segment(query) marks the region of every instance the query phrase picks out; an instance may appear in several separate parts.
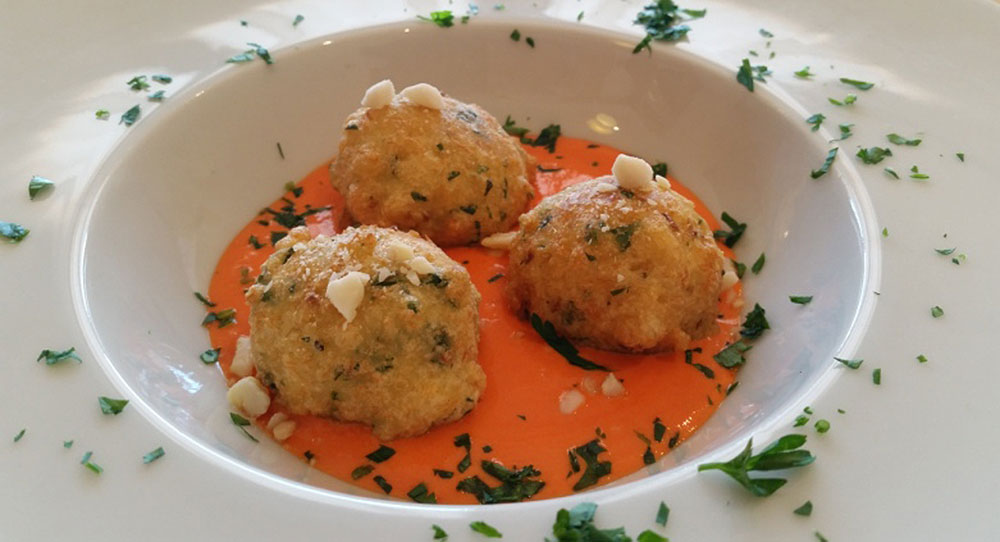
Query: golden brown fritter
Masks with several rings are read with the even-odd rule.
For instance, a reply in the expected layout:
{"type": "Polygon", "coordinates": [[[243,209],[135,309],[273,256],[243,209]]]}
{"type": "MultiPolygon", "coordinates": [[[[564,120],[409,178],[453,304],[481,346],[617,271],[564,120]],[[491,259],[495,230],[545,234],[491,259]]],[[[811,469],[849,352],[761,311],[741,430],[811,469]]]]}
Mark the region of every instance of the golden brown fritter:
{"type": "Polygon", "coordinates": [[[534,209],[520,217],[520,232],[511,246],[506,295],[513,310],[524,318],[533,312],[553,324],[557,332],[573,340],[602,349],[635,353],[685,349],[691,341],[714,333],[717,305],[722,283],[724,257],[705,221],[695,212],[692,202],[663,186],[655,184],[647,193],[634,193],[621,189],[611,175],[575,185],[542,200],[534,209]]]}
{"type": "Polygon", "coordinates": [[[533,198],[534,163],[514,138],[508,135],[491,115],[477,105],[463,103],[445,96],[443,109],[439,110],[416,105],[397,95],[391,105],[373,109],[362,107],[347,118],[338,156],[331,167],[332,185],[344,196],[348,212],[357,222],[417,230],[441,246],[469,244],[493,233],[510,230],[533,198]]]}
{"type": "Polygon", "coordinates": [[[477,361],[479,332],[478,305],[480,298],[464,268],[418,234],[370,226],[349,229],[337,235],[311,238],[306,228],[297,228],[276,244],[276,252],[264,263],[258,282],[246,293],[250,309],[252,355],[260,380],[277,394],[277,399],[293,413],[320,415],[372,425],[375,436],[384,440],[421,434],[434,425],[456,420],[474,407],[485,385],[485,376],[477,361]],[[364,277],[354,303],[328,284],[348,277],[364,277]]]}

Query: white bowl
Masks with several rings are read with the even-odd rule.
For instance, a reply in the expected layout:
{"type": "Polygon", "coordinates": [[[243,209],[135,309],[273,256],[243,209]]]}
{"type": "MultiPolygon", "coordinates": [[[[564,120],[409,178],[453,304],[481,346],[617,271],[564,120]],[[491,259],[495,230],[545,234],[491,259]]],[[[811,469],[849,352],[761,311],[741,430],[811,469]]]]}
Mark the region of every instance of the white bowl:
{"type": "MultiPolygon", "coordinates": [[[[658,48],[654,55],[631,54],[634,38],[557,22],[485,20],[445,30],[426,24],[394,24],[330,36],[272,52],[276,62],[233,65],[178,94],[132,128],[130,135],[108,158],[91,184],[73,258],[76,264],[75,305],[92,349],[113,382],[163,431],[210,461],[266,486],[326,503],[371,511],[426,509],[425,505],[393,502],[317,472],[270,441],[253,444],[232,429],[223,380],[216,367],[203,365],[196,356],[209,346],[206,333],[198,324],[204,312],[191,294],[206,289],[218,257],[233,235],[280,191],[286,181],[299,179],[335,154],[342,124],[371,83],[391,76],[398,88],[426,80],[461,100],[478,103],[501,119],[508,114],[534,128],[559,122],[564,134],[592,139],[650,159],[668,161],[671,173],[695,191],[716,214],[726,211],[750,225],[736,252],[747,264],[766,251],[768,264],[761,276],[746,274],[746,299],[765,306],[772,328],[755,346],[739,376],[740,386],[701,430],[654,466],[588,495],[613,497],[625,485],[659,487],[691,473],[697,463],[741,447],[749,435],[771,430],[779,420],[787,423],[790,406],[818,392],[840,372],[832,357],[852,354],[873,310],[879,263],[872,207],[853,167],[842,160],[818,181],[808,176],[825,158],[828,148],[809,131],[803,108],[759,83],[753,94],[735,81],[735,74],[675,48],[658,48]],[[595,133],[587,122],[602,113],[615,121],[610,133],[595,133]],[[539,44],[533,49],[507,38],[514,25],[539,44]],[[790,304],[788,295],[815,295],[807,307],[790,304]]],[[[539,507],[540,502],[510,506],[539,507]]]]}

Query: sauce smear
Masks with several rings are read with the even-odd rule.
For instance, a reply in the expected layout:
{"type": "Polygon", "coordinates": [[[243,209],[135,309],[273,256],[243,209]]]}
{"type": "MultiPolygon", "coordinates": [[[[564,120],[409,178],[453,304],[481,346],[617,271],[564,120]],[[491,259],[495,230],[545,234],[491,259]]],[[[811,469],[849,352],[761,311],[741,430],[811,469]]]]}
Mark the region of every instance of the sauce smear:
{"type": "MultiPolygon", "coordinates": [[[[439,503],[476,504],[476,498],[455,488],[461,480],[476,475],[491,487],[501,483],[483,471],[481,461],[494,459],[510,469],[533,465],[546,485],[532,498],[550,498],[571,494],[586,470],[586,459],[577,453],[575,471],[569,451],[596,439],[605,450],[596,459],[611,462],[611,473],[600,477],[597,486],[634,473],[686,438],[711,416],[734,381],[735,372],[718,365],[711,356],[723,349],[739,324],[740,285],[718,305],[720,332],[692,345],[693,357],[688,364],[684,352],[653,355],[628,355],[581,348],[581,355],[610,368],[625,387],[625,396],[610,398],[599,392],[606,373],[575,368],[545,343],[526,321],[522,321],[506,308],[502,294],[505,284],[507,254],[478,247],[447,248],[448,256],[465,265],[481,295],[479,361],[487,376],[487,386],[476,408],[457,422],[435,427],[423,435],[384,443],[397,453],[379,464],[365,458],[382,444],[363,425],[310,416],[290,416],[298,427],[282,446],[330,475],[372,491],[406,499],[407,493],[422,483],[439,503]],[[559,396],[572,388],[582,392],[586,401],[570,415],[559,412],[559,396]],[[458,472],[467,450],[455,444],[455,438],[468,433],[470,462],[466,471],[458,472]]],[[[237,338],[250,333],[244,291],[255,279],[261,265],[273,251],[271,238],[304,221],[313,234],[334,234],[343,217],[343,199],[330,186],[327,163],[322,165],[249,223],[230,244],[217,264],[208,293],[219,309],[235,308],[237,322],[226,326],[208,325],[212,346],[221,349],[219,364],[231,384],[235,379],[229,372],[237,338]]],[[[535,202],[576,182],[607,174],[619,150],[579,139],[559,137],[555,154],[540,147],[525,147],[538,161],[535,202]]],[[[671,177],[673,189],[695,202],[696,209],[714,231],[719,225],[706,207],[687,189],[671,177]]],[[[271,410],[256,421],[261,426],[282,407],[273,401],[271,410]]],[[[721,245],[728,258],[733,254],[721,245]]]]}

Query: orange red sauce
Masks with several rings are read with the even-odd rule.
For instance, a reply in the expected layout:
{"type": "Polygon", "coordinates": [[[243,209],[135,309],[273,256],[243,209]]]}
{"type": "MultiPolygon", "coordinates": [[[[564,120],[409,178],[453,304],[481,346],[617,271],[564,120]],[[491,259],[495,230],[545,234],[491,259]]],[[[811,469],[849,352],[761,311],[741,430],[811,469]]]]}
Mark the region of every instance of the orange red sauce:
{"type": "MultiPolygon", "coordinates": [[[[422,436],[385,443],[397,452],[389,460],[376,464],[364,458],[381,445],[366,426],[312,416],[290,416],[298,425],[293,435],[282,444],[285,449],[335,477],[381,494],[384,490],[373,480],[377,474],[393,487],[389,495],[406,499],[406,493],[422,482],[440,503],[476,503],[474,496],[456,490],[457,482],[474,474],[493,487],[500,483],[481,470],[481,460],[495,459],[509,468],[533,465],[546,485],[533,499],[550,498],[570,494],[583,471],[570,474],[569,450],[601,436],[601,445],[608,450],[599,457],[612,463],[611,474],[600,478],[600,485],[643,469],[647,444],[636,433],[650,440],[649,451],[658,459],[710,418],[734,380],[735,372],[719,366],[711,357],[725,346],[738,323],[739,309],[730,302],[719,302],[720,332],[691,346],[703,349],[692,360],[714,371],[714,379],[686,362],[683,352],[654,355],[627,355],[580,348],[583,356],[612,369],[627,390],[623,397],[609,398],[599,392],[605,372],[585,371],[569,364],[537,335],[528,322],[515,318],[502,301],[504,278],[494,278],[506,271],[507,254],[478,247],[447,248],[448,256],[465,265],[481,295],[479,361],[487,376],[487,386],[477,406],[460,421],[434,428],[422,436]],[[570,415],[559,412],[559,395],[574,387],[583,391],[587,401],[570,415]],[[471,440],[471,468],[460,474],[456,467],[467,451],[454,445],[454,437],[467,432],[471,440]],[[357,466],[374,465],[372,472],[354,481],[350,475],[357,466]],[[653,425],[657,417],[666,429],[661,441],[654,440],[653,425]],[[452,479],[441,479],[432,469],[454,472],[452,479]],[[583,380],[590,379],[598,393],[586,393],[583,380]]],[[[262,263],[272,253],[271,232],[288,230],[270,221],[271,215],[262,211],[233,239],[217,264],[208,293],[219,309],[236,308],[237,323],[224,327],[208,326],[212,345],[221,349],[219,364],[228,378],[237,337],[250,333],[244,291],[256,277],[262,263]],[[265,246],[257,250],[247,241],[252,235],[265,246]]],[[[534,203],[566,186],[607,173],[619,151],[606,146],[596,146],[585,140],[560,137],[554,154],[539,147],[526,147],[542,168],[559,171],[538,171],[534,203]]],[[[290,191],[283,198],[294,203],[297,214],[307,208],[331,207],[305,218],[313,233],[333,234],[343,215],[343,199],[330,187],[327,164],[323,164],[295,186],[303,190],[298,198],[290,191]]],[[[674,189],[695,202],[696,208],[713,229],[719,228],[710,211],[687,189],[671,178],[674,189]]],[[[271,410],[256,421],[260,427],[282,407],[273,401],[271,410]]],[[[269,208],[277,210],[288,202],[278,200],[269,208]]]]}

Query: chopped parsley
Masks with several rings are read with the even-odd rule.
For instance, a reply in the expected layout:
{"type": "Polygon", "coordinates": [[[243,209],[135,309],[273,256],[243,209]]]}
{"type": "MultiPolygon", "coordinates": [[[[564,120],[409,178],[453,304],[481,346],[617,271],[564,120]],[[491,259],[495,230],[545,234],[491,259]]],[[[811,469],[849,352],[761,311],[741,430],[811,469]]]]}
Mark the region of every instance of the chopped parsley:
{"type": "Polygon", "coordinates": [[[898,174],[893,168],[889,167],[885,167],[884,172],[888,175],[898,180],[900,178],[898,174]]]}
{"type": "Polygon", "coordinates": [[[582,502],[570,510],[560,509],[557,514],[552,530],[557,542],[629,542],[630,540],[623,527],[611,529],[599,529],[594,525],[593,520],[597,507],[593,502],[582,502]]]}
{"type": "Polygon", "coordinates": [[[748,58],[743,58],[740,66],[737,71],[736,80],[741,84],[747,88],[750,92],[754,92],[754,78],[753,69],[750,64],[748,58]]]}
{"type": "Polygon", "coordinates": [[[129,109],[121,115],[119,124],[123,123],[127,126],[131,126],[133,124],[138,120],[141,115],[141,107],[137,104],[129,109]]]}
{"type": "Polygon", "coordinates": [[[498,273],[487,280],[488,283],[492,283],[504,277],[504,273],[498,273]]]}
{"type": "Polygon", "coordinates": [[[416,17],[421,20],[430,22],[442,28],[446,28],[454,26],[454,14],[449,10],[442,10],[438,11],[432,11],[429,17],[419,16],[416,17]]]}
{"type": "MultiPolygon", "coordinates": [[[[693,361],[693,354],[695,350],[685,350],[685,363],[692,366],[700,372],[707,378],[714,379],[715,377],[714,371],[710,368],[704,365],[693,361]]],[[[698,351],[701,349],[695,349],[698,351]]]]}
{"type": "Polygon", "coordinates": [[[808,500],[803,504],[792,512],[797,515],[804,516],[810,516],[812,512],[813,508],[812,502],[808,500]]]}
{"type": "Polygon", "coordinates": [[[83,363],[81,359],[75,352],[75,346],[63,351],[57,351],[46,349],[42,350],[35,362],[45,360],[46,365],[54,365],[69,360],[75,360],[79,363],[83,363]]]}
{"type": "Polygon", "coordinates": [[[854,79],[843,77],[839,79],[841,82],[851,86],[853,86],[861,90],[868,90],[874,87],[874,83],[872,83],[854,79]]]}
{"type": "Polygon", "coordinates": [[[682,10],[671,0],[656,0],[656,2],[646,5],[637,15],[633,23],[645,27],[646,35],[633,50],[633,54],[637,53],[643,49],[651,49],[649,45],[652,40],[663,41],[677,41],[685,38],[691,27],[684,24],[679,24],[682,20],[681,13],[693,19],[704,17],[708,10],[682,10]]]}
{"type": "Polygon", "coordinates": [[[586,359],[579,355],[577,348],[568,340],[558,334],[551,322],[542,320],[537,314],[533,313],[530,316],[530,323],[534,329],[548,345],[567,360],[570,364],[581,368],[585,370],[594,370],[609,371],[609,369],[603,366],[586,359]]]}
{"type": "Polygon", "coordinates": [[[465,433],[458,435],[452,440],[455,447],[465,448],[466,452],[465,454],[457,466],[457,470],[461,473],[466,471],[471,465],[471,440],[468,433],[465,433]]]}
{"type": "Polygon", "coordinates": [[[216,322],[219,328],[223,328],[236,322],[236,310],[231,308],[215,312],[209,312],[204,318],[201,324],[203,326],[207,326],[213,322],[216,322]]]}
{"type": "Polygon", "coordinates": [[[871,165],[880,163],[885,158],[892,155],[892,151],[888,148],[883,148],[875,146],[870,148],[860,148],[856,154],[860,158],[863,163],[871,165]]]}
{"type": "Polygon", "coordinates": [[[881,383],[881,368],[877,368],[873,370],[872,375],[872,380],[875,385],[880,385],[881,383]]]}
{"type": "Polygon", "coordinates": [[[826,118],[824,114],[818,113],[807,118],[805,122],[813,127],[810,129],[813,131],[817,131],[820,127],[822,123],[826,118]]]}
{"type": "Polygon", "coordinates": [[[769,324],[765,316],[766,311],[759,304],[755,303],[754,308],[747,314],[740,333],[744,337],[751,339],[759,338],[765,330],[769,329],[769,324]]]}
{"type": "Polygon", "coordinates": [[[667,523],[670,511],[668,506],[662,501],[661,501],[657,512],[655,522],[661,526],[665,526],[667,523]]]}
{"type": "Polygon", "coordinates": [[[841,137],[830,141],[841,141],[845,140],[849,138],[853,135],[852,130],[854,124],[847,123],[843,123],[838,125],[840,131],[841,137]]]}
{"type": "Polygon", "coordinates": [[[199,292],[194,292],[194,296],[203,304],[208,307],[213,308],[216,306],[216,303],[210,301],[209,299],[199,292]]]}
{"type": "Polygon", "coordinates": [[[531,37],[526,37],[524,42],[532,48],[536,47],[535,46],[535,43],[533,38],[531,37]]]}
{"type": "Polygon", "coordinates": [[[205,350],[199,357],[202,362],[206,364],[213,364],[219,361],[220,348],[205,350]]]}
{"type": "Polygon", "coordinates": [[[799,427],[803,426],[808,423],[810,419],[807,415],[803,414],[796,417],[793,423],[793,427],[799,427]]]}
{"type": "Polygon", "coordinates": [[[454,472],[448,470],[438,469],[433,469],[433,473],[437,476],[443,479],[449,479],[454,476],[454,472]]]}
{"type": "Polygon", "coordinates": [[[915,165],[910,168],[911,173],[909,176],[910,178],[920,180],[926,180],[930,178],[930,176],[924,173],[920,173],[918,166],[915,165]]]}
{"type": "Polygon", "coordinates": [[[750,478],[749,472],[780,470],[805,466],[810,464],[816,459],[809,451],[800,449],[806,442],[806,435],[790,434],[782,437],[768,446],[758,454],[752,456],[752,437],[748,442],[743,451],[731,460],[724,462],[700,464],[697,471],[721,470],[753,494],[760,497],[770,496],[788,481],[782,478],[750,478]]]}
{"type": "Polygon", "coordinates": [[[517,126],[516,122],[508,114],[503,125],[505,132],[520,139],[522,143],[529,143],[531,140],[525,137],[529,130],[528,128],[517,126]]]}
{"type": "Polygon", "coordinates": [[[924,363],[928,362],[928,358],[924,355],[923,354],[919,354],[916,358],[917,359],[919,363],[924,363]]]}
{"type": "Polygon", "coordinates": [[[636,539],[637,542],[670,542],[667,538],[660,535],[651,530],[647,529],[639,534],[636,539]]]}
{"type": "Polygon", "coordinates": [[[819,531],[814,531],[814,534],[817,539],[818,542],[829,542],[827,538],[822,535],[819,531]]]}
{"type": "Polygon", "coordinates": [[[665,433],[666,427],[661,421],[658,417],[653,420],[653,437],[656,442],[662,442],[665,433]]]}
{"type": "Polygon", "coordinates": [[[433,524],[431,527],[434,533],[433,540],[445,540],[448,536],[447,532],[443,530],[439,525],[433,524]]]}
{"type": "Polygon", "coordinates": [[[273,60],[268,50],[262,46],[256,43],[251,42],[247,42],[247,45],[253,48],[252,51],[259,57],[268,65],[273,64],[273,60]]]}
{"type": "Polygon", "coordinates": [[[762,252],[758,258],[754,263],[751,268],[752,273],[756,275],[761,271],[764,266],[766,257],[765,258],[765,253],[762,252]]]}
{"type": "Polygon", "coordinates": [[[747,351],[753,347],[741,340],[726,347],[713,357],[717,363],[726,368],[732,368],[744,364],[746,360],[743,355],[747,351]]]}
{"type": "Polygon", "coordinates": [[[95,112],[95,118],[98,120],[106,120],[110,118],[110,111],[104,109],[100,109],[95,112]]]}
{"type": "Polygon", "coordinates": [[[293,20],[292,25],[294,27],[298,26],[304,19],[304,16],[300,14],[297,14],[293,20]]]}
{"type": "Polygon", "coordinates": [[[887,238],[889,236],[889,232],[887,228],[888,227],[883,227],[882,232],[881,231],[882,235],[883,238],[887,238]]]}
{"type": "Polygon", "coordinates": [[[510,35],[510,39],[516,42],[520,41],[521,35],[518,29],[514,29],[511,33],[510,35]]]}
{"type": "Polygon", "coordinates": [[[68,449],[72,448],[74,441],[75,440],[67,440],[69,441],[64,441],[63,444],[64,448],[68,449]]]}
{"type": "Polygon", "coordinates": [[[20,243],[31,231],[18,224],[0,221],[0,237],[6,239],[8,243],[15,244],[20,243]]]}
{"type": "Polygon", "coordinates": [[[797,304],[804,305],[809,304],[812,300],[814,296],[789,296],[790,302],[797,304]]]}
{"type": "MultiPolygon", "coordinates": [[[[291,192],[295,198],[299,198],[304,192],[304,188],[295,186],[295,184],[291,181],[285,182],[284,188],[286,192],[291,192]]],[[[278,144],[280,149],[280,142],[279,144],[278,144]]]]}
{"type": "Polygon", "coordinates": [[[436,504],[437,502],[436,496],[433,492],[429,492],[425,484],[422,482],[406,493],[414,502],[428,504],[436,504]]]}
{"type": "Polygon", "coordinates": [[[13,438],[13,442],[17,443],[18,442],[23,438],[26,433],[26,428],[22,428],[13,438]]]}
{"type": "Polygon", "coordinates": [[[794,72],[794,75],[800,78],[807,79],[815,75],[810,70],[810,66],[806,66],[800,70],[794,72]]]}
{"type": "Polygon", "coordinates": [[[857,96],[853,94],[848,94],[843,101],[838,100],[833,98],[828,98],[828,101],[832,104],[836,106],[845,106],[854,104],[857,100],[857,96]]]}
{"type": "Polygon", "coordinates": [[[378,449],[366,455],[366,458],[375,463],[381,463],[391,458],[396,452],[394,449],[384,445],[380,445],[378,449]]]}
{"type": "Polygon", "coordinates": [[[913,146],[917,146],[923,141],[920,139],[908,139],[895,133],[891,133],[886,136],[889,141],[894,144],[899,145],[913,146]]]}
{"type": "Polygon", "coordinates": [[[255,249],[262,249],[265,245],[254,235],[250,235],[248,239],[248,243],[255,249]]]}
{"type": "Polygon", "coordinates": [[[827,157],[818,170],[812,170],[810,175],[812,179],[818,179],[827,173],[834,162],[836,158],[839,148],[835,147],[829,151],[827,157]]]}
{"type": "Polygon", "coordinates": [[[934,305],[930,310],[930,312],[933,318],[938,318],[943,317],[944,313],[943,309],[939,306],[934,305]]]}
{"type": "Polygon", "coordinates": [[[959,152],[955,153],[955,155],[960,161],[964,163],[965,161],[965,154],[962,152],[959,152]]]}
{"type": "Polygon", "coordinates": [[[726,212],[721,213],[721,219],[730,229],[730,231],[718,230],[714,232],[715,239],[722,239],[724,244],[731,249],[737,243],[747,228],[747,224],[739,222],[726,212]]]}
{"type": "Polygon", "coordinates": [[[34,200],[36,196],[45,191],[50,190],[54,187],[54,182],[46,178],[38,176],[32,176],[28,184],[29,199],[34,200]]]}
{"type": "Polygon", "coordinates": [[[859,368],[862,364],[864,360],[862,359],[849,359],[834,357],[835,360],[841,363],[847,367],[855,370],[859,368]]]}
{"type": "Polygon", "coordinates": [[[259,442],[257,438],[250,434],[246,427],[252,423],[249,420],[237,413],[231,412],[230,414],[230,418],[233,424],[240,428],[244,435],[248,438],[254,442],[259,442]]]}
{"type": "Polygon", "coordinates": [[[471,530],[483,535],[488,538],[502,538],[502,534],[497,529],[482,521],[475,521],[469,524],[471,530]]]}
{"type": "Polygon", "coordinates": [[[366,476],[371,473],[375,469],[374,465],[366,464],[367,465],[362,465],[353,469],[351,473],[351,477],[353,480],[357,480],[366,476]]]}
{"type": "Polygon", "coordinates": [[[427,197],[420,193],[412,190],[411,194],[411,198],[415,201],[425,202],[427,201],[427,197]]]}
{"type": "Polygon", "coordinates": [[[814,425],[815,430],[819,433],[825,433],[829,431],[830,427],[830,422],[825,419],[819,419],[814,425]]]}
{"type": "Polygon", "coordinates": [[[387,494],[391,493],[392,489],[392,485],[387,482],[385,478],[380,475],[376,475],[373,480],[383,491],[383,492],[387,494]]]}
{"type": "Polygon", "coordinates": [[[100,396],[98,399],[102,413],[106,415],[117,415],[122,412],[129,401],[125,399],[114,399],[104,396],[100,396]]]}
{"type": "Polygon", "coordinates": [[[459,209],[463,212],[470,215],[474,215],[475,214],[477,210],[477,206],[474,204],[468,204],[470,205],[460,206],[459,209]]]}
{"type": "Polygon", "coordinates": [[[159,90],[152,93],[147,96],[148,101],[162,101],[166,97],[165,90],[159,90]]]}
{"type": "Polygon", "coordinates": [[[144,464],[149,464],[165,455],[165,450],[161,447],[159,447],[144,455],[142,459],[144,464]]]}
{"type": "Polygon", "coordinates": [[[539,134],[531,144],[533,146],[540,147],[544,147],[551,153],[555,153],[556,143],[561,134],[561,127],[557,124],[550,124],[541,130],[539,134]]]}
{"type": "Polygon", "coordinates": [[[482,460],[481,466],[485,473],[502,482],[497,487],[491,487],[478,476],[472,476],[464,479],[458,483],[457,490],[472,494],[480,504],[488,504],[518,502],[525,500],[535,495],[545,486],[545,482],[534,478],[540,476],[541,472],[529,465],[518,470],[516,466],[510,470],[494,460],[482,460]]]}
{"type": "Polygon", "coordinates": [[[155,74],[150,77],[154,81],[163,84],[170,84],[173,80],[171,76],[166,75],[162,74],[155,74]]]}
{"type": "Polygon", "coordinates": [[[580,478],[573,486],[573,491],[579,491],[596,484],[601,477],[611,473],[612,465],[610,461],[600,461],[599,455],[607,451],[600,443],[598,439],[594,439],[586,443],[573,449],[574,453],[586,463],[583,472],[580,478]]]}
{"type": "Polygon", "coordinates": [[[614,236],[615,241],[621,252],[626,251],[631,245],[631,239],[633,235],[638,228],[640,222],[634,222],[629,224],[610,229],[610,233],[614,236]]]}
{"type": "Polygon", "coordinates": [[[131,90],[138,91],[144,90],[149,88],[150,84],[146,81],[147,77],[144,75],[137,75],[125,83],[129,86],[131,90]]]}
{"type": "Polygon", "coordinates": [[[90,460],[94,452],[87,451],[81,459],[80,464],[92,472],[99,475],[103,472],[103,468],[90,460]]]}
{"type": "Polygon", "coordinates": [[[957,248],[956,246],[955,248],[945,249],[935,249],[935,250],[938,254],[945,255],[951,255],[957,248]]]}

